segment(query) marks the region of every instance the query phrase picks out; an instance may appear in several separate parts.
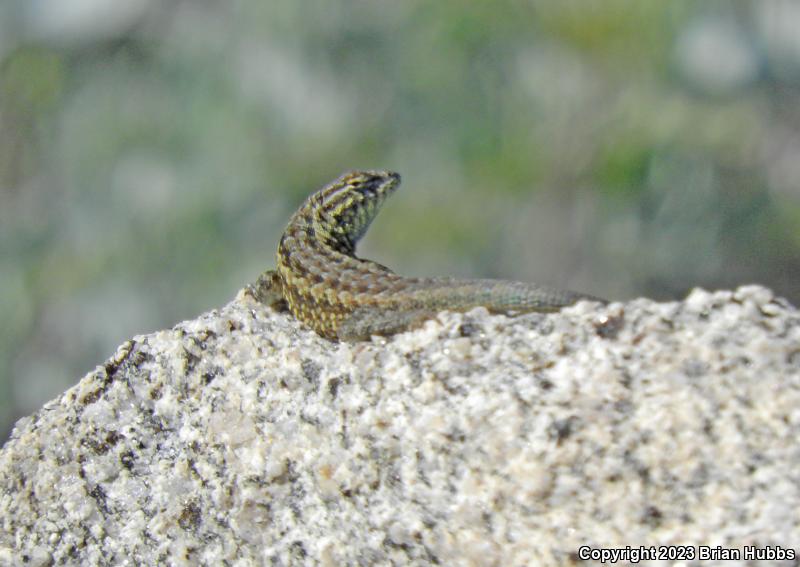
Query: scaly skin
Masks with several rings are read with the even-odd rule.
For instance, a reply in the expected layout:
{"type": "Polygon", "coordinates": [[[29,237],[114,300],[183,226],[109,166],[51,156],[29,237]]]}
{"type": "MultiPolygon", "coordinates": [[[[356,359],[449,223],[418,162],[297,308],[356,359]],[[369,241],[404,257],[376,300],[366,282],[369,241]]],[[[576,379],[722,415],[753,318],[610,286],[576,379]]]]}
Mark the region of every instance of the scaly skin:
{"type": "Polygon", "coordinates": [[[265,272],[250,289],[259,300],[275,307],[287,307],[294,316],[328,339],[351,341],[368,339],[372,335],[388,335],[413,328],[444,310],[464,311],[482,305],[494,313],[552,312],[581,300],[604,301],[591,296],[520,282],[497,280],[463,280],[448,278],[405,278],[378,263],[355,257],[356,245],[378,212],[385,199],[397,189],[400,179],[398,174],[386,171],[353,171],[345,174],[309,197],[300,209],[291,217],[277,249],[277,269],[265,272]]]}

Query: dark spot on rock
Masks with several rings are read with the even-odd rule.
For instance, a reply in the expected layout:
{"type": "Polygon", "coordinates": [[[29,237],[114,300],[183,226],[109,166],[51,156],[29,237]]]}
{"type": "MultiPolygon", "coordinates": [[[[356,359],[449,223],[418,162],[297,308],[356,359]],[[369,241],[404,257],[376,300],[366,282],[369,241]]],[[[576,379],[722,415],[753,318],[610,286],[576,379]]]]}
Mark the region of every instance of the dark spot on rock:
{"type": "Polygon", "coordinates": [[[579,420],[576,416],[571,416],[568,418],[554,421],[548,428],[548,433],[551,439],[555,441],[559,445],[565,440],[570,437],[573,433],[579,420]]]}
{"type": "Polygon", "coordinates": [[[97,484],[89,491],[89,495],[94,498],[97,503],[98,507],[104,515],[108,515],[109,511],[107,503],[107,496],[104,490],[101,485],[97,484]]]}
{"type": "Polygon", "coordinates": [[[189,502],[184,507],[178,520],[179,525],[185,530],[195,529],[199,526],[201,519],[201,511],[196,502],[189,502]]]}
{"type": "Polygon", "coordinates": [[[103,455],[107,453],[110,449],[109,445],[105,442],[101,441],[94,437],[89,436],[81,439],[81,445],[92,451],[94,453],[98,455],[103,455]]]}
{"type": "Polygon", "coordinates": [[[624,415],[632,412],[634,408],[633,404],[630,400],[626,399],[622,399],[616,401],[612,404],[613,410],[621,415],[624,415]]]}
{"type": "Polygon", "coordinates": [[[186,363],[186,372],[191,373],[195,369],[197,365],[200,360],[200,358],[196,355],[184,348],[184,352],[186,363]]]}
{"type": "Polygon", "coordinates": [[[294,541],[290,546],[289,552],[291,557],[296,560],[303,560],[307,557],[307,553],[303,544],[301,541],[294,541]]]}
{"type": "Polygon", "coordinates": [[[105,441],[109,446],[113,446],[117,444],[122,438],[122,436],[114,430],[107,432],[105,441]]]}
{"type": "Polygon", "coordinates": [[[308,383],[317,384],[321,373],[321,369],[320,365],[313,361],[308,359],[304,359],[301,363],[301,365],[305,378],[310,382],[308,383]]]}
{"type": "Polygon", "coordinates": [[[471,322],[466,322],[459,325],[458,330],[459,336],[464,337],[471,337],[479,333],[480,327],[471,322]]]}
{"type": "Polygon", "coordinates": [[[101,387],[96,389],[89,393],[80,400],[80,403],[86,406],[90,405],[94,403],[99,400],[106,388],[101,387]]]}
{"type": "Polygon", "coordinates": [[[132,470],[135,460],[135,454],[131,451],[126,451],[120,455],[120,462],[124,468],[128,470],[132,470]]]}
{"type": "Polygon", "coordinates": [[[154,357],[150,354],[137,348],[129,358],[131,363],[133,367],[137,367],[141,366],[144,362],[153,361],[154,357]]]}
{"type": "Polygon", "coordinates": [[[335,399],[337,395],[339,386],[341,382],[340,378],[333,378],[328,381],[328,390],[331,397],[335,399]]]}
{"type": "Polygon", "coordinates": [[[624,326],[625,321],[624,316],[620,315],[604,317],[594,324],[595,331],[600,338],[609,339],[615,339],[618,335],[620,331],[624,326]]]}
{"type": "Polygon", "coordinates": [[[663,519],[663,514],[660,509],[654,506],[650,505],[645,508],[642,519],[644,523],[654,528],[659,527],[663,519]]]}

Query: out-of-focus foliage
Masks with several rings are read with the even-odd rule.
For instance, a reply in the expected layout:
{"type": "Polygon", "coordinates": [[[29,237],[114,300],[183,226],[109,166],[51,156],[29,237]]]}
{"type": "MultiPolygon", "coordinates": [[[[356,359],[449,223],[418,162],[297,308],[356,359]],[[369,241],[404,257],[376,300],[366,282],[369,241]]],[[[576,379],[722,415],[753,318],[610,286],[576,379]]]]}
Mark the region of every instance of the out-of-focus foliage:
{"type": "Polygon", "coordinates": [[[637,0],[570,0],[498,2],[203,1],[12,0],[0,6],[0,358],[0,428],[67,387],[131,335],[161,329],[223,302],[272,263],[276,242],[290,213],[308,193],[348,168],[396,168],[406,183],[374,226],[361,252],[404,273],[518,278],[565,286],[615,299],[643,296],[677,298],[696,285],[715,288],[753,282],[767,284],[796,302],[800,292],[800,2],[785,0],[746,3],[637,0]]]}

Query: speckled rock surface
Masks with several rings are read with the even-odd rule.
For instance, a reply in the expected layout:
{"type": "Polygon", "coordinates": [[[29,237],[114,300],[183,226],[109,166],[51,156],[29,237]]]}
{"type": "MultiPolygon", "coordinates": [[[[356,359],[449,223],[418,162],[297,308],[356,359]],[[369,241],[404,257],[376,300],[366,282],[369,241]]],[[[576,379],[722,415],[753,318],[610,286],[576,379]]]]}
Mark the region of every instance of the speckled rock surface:
{"type": "Polygon", "coordinates": [[[617,548],[679,544],[741,549],[749,545],[794,550],[800,542],[800,314],[764,288],[748,287],[732,292],[693,292],[684,302],[659,304],[644,300],[602,307],[586,302],[555,315],[491,316],[479,309],[467,314],[443,314],[417,331],[370,343],[337,344],[321,339],[286,316],[262,307],[243,293],[229,305],[169,330],[135,338],[122,346],[111,359],[36,414],[21,420],[0,454],[0,565],[493,565],[512,566],[580,563],[579,547],[617,548]]]}

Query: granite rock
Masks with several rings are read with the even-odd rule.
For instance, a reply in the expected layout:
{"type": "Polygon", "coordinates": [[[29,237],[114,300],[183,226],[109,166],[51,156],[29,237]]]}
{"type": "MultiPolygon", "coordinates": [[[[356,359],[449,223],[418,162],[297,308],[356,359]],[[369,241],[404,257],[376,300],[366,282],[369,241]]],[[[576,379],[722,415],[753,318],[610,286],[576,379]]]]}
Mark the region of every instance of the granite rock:
{"type": "Polygon", "coordinates": [[[748,546],[797,553],[800,537],[800,314],[765,288],[752,286],[711,293],[696,289],[683,302],[657,303],[643,299],[604,306],[585,302],[553,315],[493,316],[481,308],[466,314],[443,313],[416,331],[366,343],[338,344],[320,338],[286,315],[259,305],[245,290],[229,305],[167,330],[135,338],[122,345],[108,361],[34,415],[20,420],[0,454],[0,565],[562,565],[582,562],[581,545],[598,549],[679,545],[740,550],[748,546]]]}

